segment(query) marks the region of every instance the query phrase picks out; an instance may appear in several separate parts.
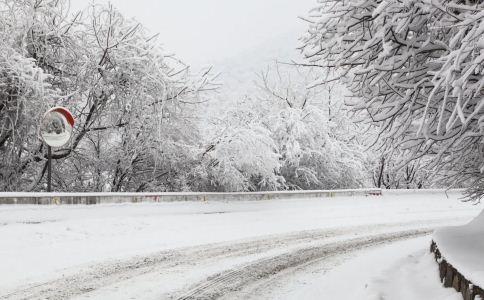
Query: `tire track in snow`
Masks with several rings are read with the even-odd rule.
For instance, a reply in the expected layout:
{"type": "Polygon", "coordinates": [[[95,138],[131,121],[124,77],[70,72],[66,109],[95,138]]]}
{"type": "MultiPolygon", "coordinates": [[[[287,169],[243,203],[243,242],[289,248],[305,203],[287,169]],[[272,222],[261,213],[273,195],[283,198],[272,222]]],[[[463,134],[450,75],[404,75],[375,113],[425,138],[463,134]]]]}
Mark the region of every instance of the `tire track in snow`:
{"type": "MultiPolygon", "coordinates": [[[[81,270],[74,275],[64,276],[58,279],[34,285],[28,285],[14,291],[0,293],[0,300],[13,299],[64,299],[86,294],[104,287],[126,280],[154,272],[166,273],[171,269],[185,265],[195,269],[200,264],[218,260],[223,258],[242,257],[265,252],[276,249],[283,249],[300,244],[315,243],[322,243],[331,238],[344,237],[346,241],[357,235],[363,235],[380,230],[388,230],[388,228],[415,225],[415,223],[403,223],[399,224],[380,224],[364,226],[296,232],[280,235],[273,235],[239,241],[219,243],[164,251],[147,256],[139,256],[131,259],[98,264],[81,270]]],[[[248,267],[238,270],[234,270],[208,278],[206,282],[196,286],[187,295],[188,299],[197,298],[197,293],[204,295],[208,293],[209,297],[216,298],[219,293],[209,292],[219,289],[227,283],[231,285],[238,282],[232,289],[236,289],[254,280],[252,276],[247,276],[247,272],[253,271],[248,267]]],[[[271,263],[279,266],[262,273],[253,272],[262,278],[300,264],[304,261],[299,261],[293,256],[303,255],[307,261],[310,257],[319,258],[324,257],[322,250],[325,246],[304,249],[263,260],[259,262],[267,266],[271,263]],[[289,263],[282,263],[286,258],[289,263]]],[[[430,231],[411,231],[416,233],[423,234],[430,231]]],[[[392,234],[384,242],[392,241],[392,234]]],[[[333,244],[326,244],[328,248],[333,244]]]]}
{"type": "Polygon", "coordinates": [[[273,276],[284,270],[295,268],[299,266],[333,257],[339,255],[357,251],[363,249],[397,241],[426,235],[431,233],[431,230],[413,230],[393,233],[388,233],[349,239],[339,242],[308,247],[291,252],[253,262],[235,269],[226,271],[208,278],[204,281],[194,286],[186,293],[182,293],[178,296],[171,296],[172,299],[184,300],[195,299],[215,299],[226,296],[239,291],[250,284],[273,276]]]}
{"type": "Polygon", "coordinates": [[[9,299],[65,299],[91,292],[102,287],[159,270],[165,271],[181,265],[189,265],[193,267],[200,263],[221,258],[226,258],[244,256],[260,253],[278,248],[284,248],[290,245],[331,238],[356,233],[355,228],[346,228],[331,230],[320,230],[296,232],[278,236],[269,236],[244,241],[228,242],[164,251],[153,255],[136,257],[125,261],[117,261],[101,264],[81,271],[74,275],[39,284],[27,286],[20,289],[0,296],[0,300],[9,299]]]}

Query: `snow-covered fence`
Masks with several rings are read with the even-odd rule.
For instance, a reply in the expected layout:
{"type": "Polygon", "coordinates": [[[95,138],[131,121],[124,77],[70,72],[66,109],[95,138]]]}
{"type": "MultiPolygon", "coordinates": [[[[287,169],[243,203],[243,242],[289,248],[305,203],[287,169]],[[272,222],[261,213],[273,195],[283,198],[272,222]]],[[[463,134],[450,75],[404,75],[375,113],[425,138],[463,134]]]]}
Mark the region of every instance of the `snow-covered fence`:
{"type": "Polygon", "coordinates": [[[0,204],[40,204],[44,205],[53,204],[85,204],[89,205],[94,204],[119,203],[158,202],[191,201],[222,201],[255,200],[287,199],[302,198],[324,198],[342,196],[377,196],[382,195],[382,189],[372,188],[370,189],[327,190],[309,191],[289,191],[267,192],[231,193],[0,193],[0,204]]]}
{"type": "Polygon", "coordinates": [[[433,241],[431,245],[431,252],[434,253],[435,258],[439,266],[439,271],[441,282],[443,282],[444,286],[448,288],[453,288],[462,294],[464,300],[471,300],[484,299],[484,289],[476,285],[468,279],[462,274],[457,269],[444,259],[436,243],[433,241]]]}

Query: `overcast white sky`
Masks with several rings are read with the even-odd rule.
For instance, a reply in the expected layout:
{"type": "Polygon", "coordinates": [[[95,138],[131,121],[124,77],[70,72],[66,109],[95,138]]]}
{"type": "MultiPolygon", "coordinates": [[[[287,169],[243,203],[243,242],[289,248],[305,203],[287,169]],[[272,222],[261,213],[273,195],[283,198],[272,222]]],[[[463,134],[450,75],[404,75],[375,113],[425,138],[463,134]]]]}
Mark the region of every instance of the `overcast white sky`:
{"type": "MultiPolygon", "coordinates": [[[[196,68],[199,64],[215,63],[219,61],[228,61],[241,53],[250,52],[259,47],[272,47],[279,52],[287,52],[297,47],[297,38],[304,32],[306,25],[297,16],[305,16],[310,9],[318,4],[316,0],[134,0],[111,0],[110,2],[128,17],[133,17],[155,33],[161,33],[160,40],[165,48],[196,68]],[[287,36],[287,43],[268,46],[267,41],[287,36]]],[[[75,10],[89,4],[87,0],[71,0],[75,10]]],[[[275,52],[265,48],[265,53],[275,52]]],[[[109,2],[105,0],[94,0],[98,2],[109,2]]]]}

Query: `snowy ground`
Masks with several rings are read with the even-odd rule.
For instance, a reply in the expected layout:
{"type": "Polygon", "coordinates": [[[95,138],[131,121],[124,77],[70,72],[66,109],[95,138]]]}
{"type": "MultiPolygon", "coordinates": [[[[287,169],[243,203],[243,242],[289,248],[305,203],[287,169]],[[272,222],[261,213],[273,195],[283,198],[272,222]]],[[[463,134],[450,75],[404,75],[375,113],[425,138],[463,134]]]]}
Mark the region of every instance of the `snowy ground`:
{"type": "Polygon", "coordinates": [[[357,294],[359,299],[457,299],[452,291],[440,287],[435,265],[427,253],[431,232],[434,228],[467,223],[483,208],[459,202],[459,194],[446,195],[441,193],[387,193],[382,197],[341,197],[321,199],[300,199],[267,201],[199,202],[86,206],[0,206],[0,299],[167,299],[214,298],[295,299],[354,299],[357,294]],[[419,289],[405,288],[396,296],[397,286],[416,286],[410,280],[417,280],[419,289]],[[417,269],[419,276],[406,276],[417,269]]]}
{"type": "Polygon", "coordinates": [[[379,247],[367,249],[349,255],[336,257],[325,265],[315,263],[311,268],[306,268],[295,276],[291,276],[277,282],[278,289],[269,290],[268,294],[263,294],[266,299],[368,299],[382,300],[386,299],[395,300],[428,300],[432,299],[449,300],[462,300],[462,296],[453,290],[443,288],[438,279],[438,267],[428,249],[430,242],[429,236],[397,242],[379,247]]]}

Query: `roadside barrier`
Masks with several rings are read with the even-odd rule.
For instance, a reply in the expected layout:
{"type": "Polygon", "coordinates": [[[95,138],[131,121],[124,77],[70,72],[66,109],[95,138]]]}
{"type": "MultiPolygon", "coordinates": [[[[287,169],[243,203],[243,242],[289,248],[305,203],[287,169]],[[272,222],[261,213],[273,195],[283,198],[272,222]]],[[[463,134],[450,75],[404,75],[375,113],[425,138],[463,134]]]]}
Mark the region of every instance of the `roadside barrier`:
{"type": "Polygon", "coordinates": [[[470,281],[448,262],[444,259],[436,243],[433,240],[432,242],[430,250],[434,255],[435,259],[439,266],[439,272],[441,281],[445,287],[450,288],[454,288],[458,292],[462,294],[464,300],[471,300],[484,299],[484,290],[480,287],[475,285],[470,281]]]}
{"type": "Polygon", "coordinates": [[[287,191],[265,192],[231,193],[0,193],[0,204],[56,205],[81,204],[87,205],[119,203],[160,202],[193,201],[250,201],[282,199],[313,198],[324,198],[348,196],[382,196],[382,190],[377,188],[369,189],[326,190],[306,191],[287,191]]]}

